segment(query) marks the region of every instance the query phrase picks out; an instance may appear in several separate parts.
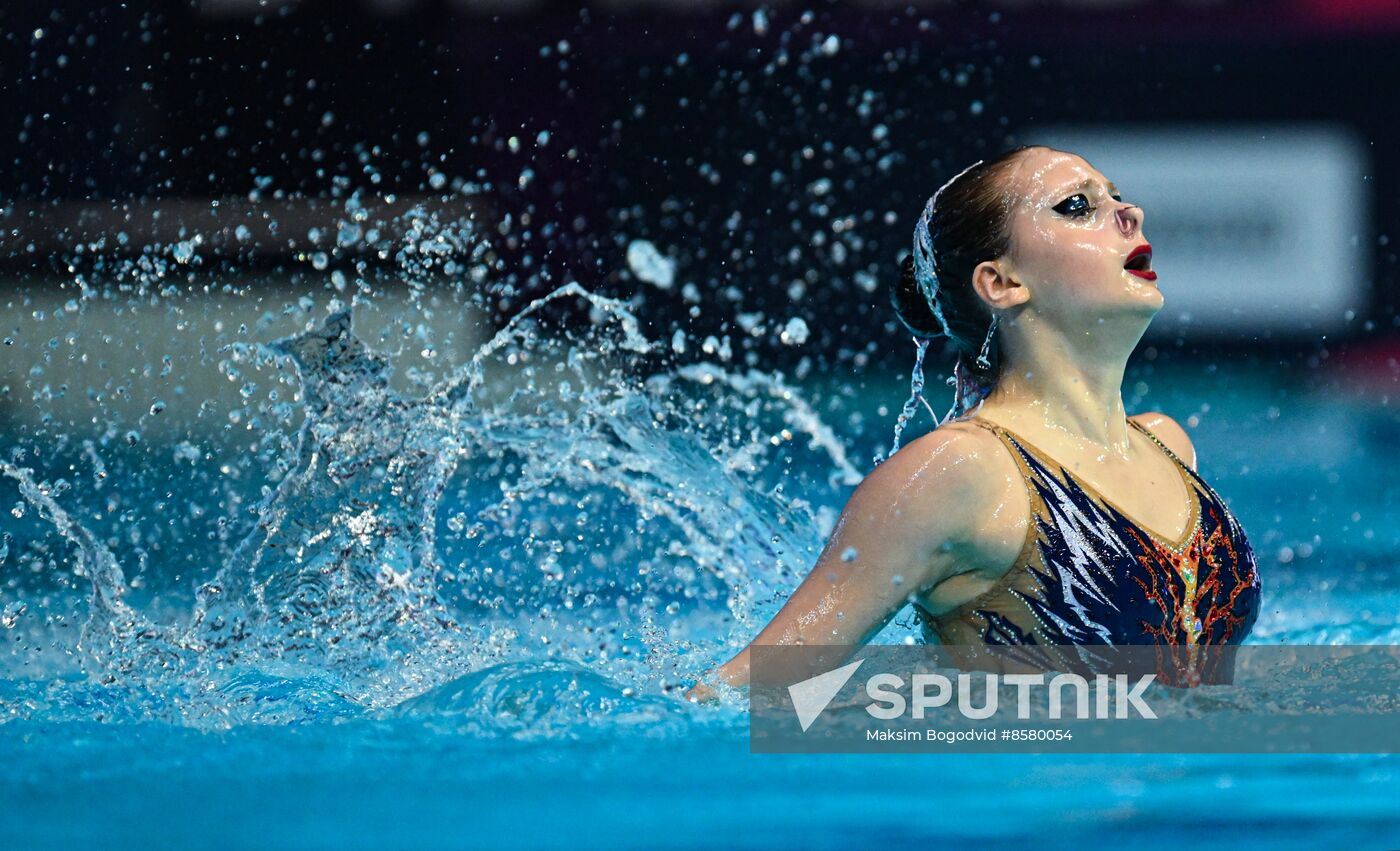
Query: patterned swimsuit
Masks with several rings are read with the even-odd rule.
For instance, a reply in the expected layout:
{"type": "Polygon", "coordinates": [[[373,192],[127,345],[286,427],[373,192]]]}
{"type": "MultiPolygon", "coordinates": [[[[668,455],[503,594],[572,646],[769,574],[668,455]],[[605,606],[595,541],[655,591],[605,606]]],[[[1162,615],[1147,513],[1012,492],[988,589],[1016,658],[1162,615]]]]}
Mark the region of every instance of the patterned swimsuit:
{"type": "Polygon", "coordinates": [[[1128,420],[1164,450],[1181,472],[1191,498],[1191,519],[1179,541],[1170,541],[1143,527],[1052,459],[997,424],[974,417],[965,420],[993,430],[1011,451],[1026,482],[1031,504],[1031,520],[1023,547],[1011,569],[984,593],[944,614],[934,615],[916,606],[927,642],[949,645],[1158,645],[1221,645],[1242,643],[1254,624],[1260,609],[1260,580],[1254,554],[1239,523],[1219,495],[1144,426],[1128,420]]]}

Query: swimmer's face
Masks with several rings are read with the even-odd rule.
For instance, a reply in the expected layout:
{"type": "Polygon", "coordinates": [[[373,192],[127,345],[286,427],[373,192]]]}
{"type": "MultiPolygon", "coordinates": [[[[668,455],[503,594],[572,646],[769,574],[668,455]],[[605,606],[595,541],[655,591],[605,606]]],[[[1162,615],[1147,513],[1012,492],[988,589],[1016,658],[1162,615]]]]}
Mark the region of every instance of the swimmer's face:
{"type": "Polygon", "coordinates": [[[1020,300],[1035,300],[1038,310],[1066,316],[1098,316],[1117,307],[1154,314],[1164,303],[1148,269],[1136,274],[1124,266],[1134,248],[1148,243],[1142,231],[1144,212],[1123,198],[1114,184],[1078,155],[1046,148],[1031,148],[1021,155],[1008,174],[1006,188],[1010,205],[1011,250],[999,261],[1006,276],[1024,286],[1020,300]]]}

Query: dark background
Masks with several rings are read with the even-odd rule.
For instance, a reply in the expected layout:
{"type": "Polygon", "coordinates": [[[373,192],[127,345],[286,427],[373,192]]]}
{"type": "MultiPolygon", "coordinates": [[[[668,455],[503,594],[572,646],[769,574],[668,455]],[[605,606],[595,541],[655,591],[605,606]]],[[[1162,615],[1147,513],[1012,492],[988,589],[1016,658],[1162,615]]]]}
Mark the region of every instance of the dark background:
{"type": "MultiPolygon", "coordinates": [[[[266,6],[228,0],[134,4],[60,2],[43,11],[1,11],[0,198],[5,206],[0,254],[12,280],[54,272],[64,240],[43,217],[44,208],[76,202],[119,214],[134,199],[245,198],[261,178],[285,197],[326,197],[346,188],[431,196],[430,173],[488,182],[494,215],[529,216],[499,267],[513,292],[551,289],[564,279],[645,301],[650,323],[680,323],[695,335],[732,332],[736,313],[760,311],[779,327],[798,304],[814,335],[805,348],[774,346],[763,358],[904,365],[885,289],[923,201],[950,173],[978,157],[1022,141],[1016,128],[1044,122],[1161,123],[1336,121],[1356,127],[1372,146],[1372,298],[1351,339],[1393,334],[1397,298],[1394,247],[1400,162],[1390,136],[1400,108],[1391,93],[1400,81],[1400,7],[1392,2],[1015,2],[853,7],[827,3],[770,5],[767,28],[756,27],[751,4],[611,3],[584,9],[565,3],[307,2],[266,6]],[[638,236],[652,240],[679,263],[677,288],[640,287],[626,271],[625,247],[638,236]],[[685,281],[699,288],[698,312],[679,293],[685,281]]],[[[1314,353],[1326,345],[1305,335],[1270,345],[1314,353]]],[[[1180,340],[1190,348],[1255,345],[1259,340],[1180,340]]],[[[262,246],[248,264],[277,264],[279,251],[262,246]]],[[[495,305],[501,321],[519,298],[495,305]]]]}

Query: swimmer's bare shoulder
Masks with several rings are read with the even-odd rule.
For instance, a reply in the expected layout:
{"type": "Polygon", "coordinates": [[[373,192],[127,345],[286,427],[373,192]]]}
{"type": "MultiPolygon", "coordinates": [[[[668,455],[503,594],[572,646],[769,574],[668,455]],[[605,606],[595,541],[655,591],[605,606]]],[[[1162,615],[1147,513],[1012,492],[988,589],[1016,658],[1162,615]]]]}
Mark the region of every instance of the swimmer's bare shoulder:
{"type": "MultiPolygon", "coordinates": [[[[872,470],[852,493],[814,567],[775,616],[749,645],[824,645],[856,648],[866,643],[911,602],[917,603],[947,578],[969,570],[970,556],[985,549],[989,511],[1005,496],[1003,463],[1014,470],[1014,462],[996,447],[997,439],[983,428],[967,423],[950,422],[908,444],[872,470]]],[[[748,647],[712,673],[733,687],[748,684],[748,647]]],[[[713,692],[701,684],[686,694],[691,700],[707,700],[713,692]]]]}
{"type": "Polygon", "coordinates": [[[920,596],[916,603],[932,614],[940,614],[980,594],[1011,569],[1023,546],[1030,522],[1030,507],[1022,474],[1009,450],[991,430],[964,420],[954,420],[945,423],[925,438],[942,434],[947,446],[957,452],[962,473],[958,487],[959,505],[955,510],[960,522],[948,531],[944,545],[949,551],[952,563],[941,565],[938,582],[920,596]]]}
{"type": "Polygon", "coordinates": [[[1015,465],[989,430],[965,421],[950,421],[906,445],[874,470],[861,485],[879,493],[907,493],[906,531],[916,538],[926,568],[922,583],[927,590],[953,574],[967,570],[969,557],[985,548],[989,516],[1005,498],[1005,483],[1018,475],[1015,465]]]}
{"type": "Polygon", "coordinates": [[[914,441],[885,463],[892,464],[907,450],[909,457],[904,465],[891,467],[889,478],[895,482],[911,475],[911,468],[929,463],[923,459],[938,460],[940,494],[931,496],[934,503],[927,506],[945,519],[938,527],[928,527],[942,550],[980,544],[986,532],[988,513],[1005,500],[1007,483],[1020,478],[1017,467],[996,436],[989,430],[967,421],[951,420],[914,441]]]}
{"type": "Polygon", "coordinates": [[[1184,428],[1175,420],[1162,412],[1146,412],[1129,417],[1150,431],[1193,471],[1197,469],[1197,460],[1193,443],[1184,428]]]}

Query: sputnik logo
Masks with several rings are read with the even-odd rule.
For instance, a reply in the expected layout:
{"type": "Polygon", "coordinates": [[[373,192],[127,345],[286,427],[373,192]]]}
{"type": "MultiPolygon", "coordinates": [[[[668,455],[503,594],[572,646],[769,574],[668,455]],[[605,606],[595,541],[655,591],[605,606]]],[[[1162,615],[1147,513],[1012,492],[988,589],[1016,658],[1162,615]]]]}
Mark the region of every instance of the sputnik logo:
{"type": "Polygon", "coordinates": [[[805,733],[854,674],[856,670],[866,660],[863,659],[789,686],[788,690],[800,723],[802,731],[805,733]]]}

